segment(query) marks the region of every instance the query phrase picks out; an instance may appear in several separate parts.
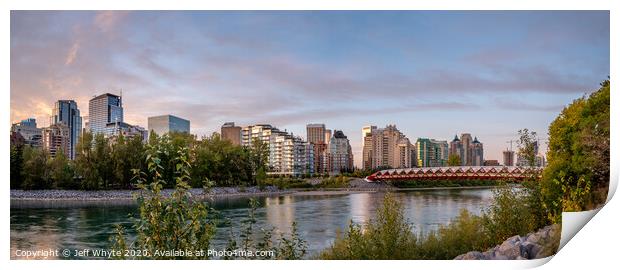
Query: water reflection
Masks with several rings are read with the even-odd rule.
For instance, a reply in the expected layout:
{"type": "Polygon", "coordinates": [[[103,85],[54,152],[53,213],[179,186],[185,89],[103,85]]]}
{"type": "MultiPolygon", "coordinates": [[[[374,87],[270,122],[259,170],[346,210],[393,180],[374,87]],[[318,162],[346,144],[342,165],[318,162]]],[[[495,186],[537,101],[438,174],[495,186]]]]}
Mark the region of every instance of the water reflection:
{"type": "MultiPolygon", "coordinates": [[[[123,223],[131,234],[131,224],[127,214],[136,214],[136,206],[130,203],[91,203],[67,202],[37,203],[11,202],[11,258],[17,259],[15,253],[17,249],[27,250],[60,249],[109,248],[109,237],[114,233],[114,224],[123,223]]],[[[361,224],[375,218],[377,209],[381,203],[384,193],[360,193],[333,195],[288,195],[257,198],[262,206],[255,213],[257,220],[256,228],[274,228],[274,236],[290,232],[292,222],[297,221],[299,233],[308,242],[309,254],[314,254],[330,245],[339,230],[346,229],[350,221],[361,224]]],[[[412,224],[417,233],[435,230],[442,224],[446,224],[459,213],[460,209],[466,209],[474,213],[479,213],[481,208],[489,204],[492,198],[492,191],[488,189],[465,189],[463,190],[397,191],[395,195],[404,205],[405,216],[412,224]]],[[[213,241],[214,248],[224,248],[229,238],[230,230],[236,235],[248,213],[249,198],[228,198],[215,200],[212,206],[218,210],[222,220],[231,221],[220,224],[213,241]]]]}

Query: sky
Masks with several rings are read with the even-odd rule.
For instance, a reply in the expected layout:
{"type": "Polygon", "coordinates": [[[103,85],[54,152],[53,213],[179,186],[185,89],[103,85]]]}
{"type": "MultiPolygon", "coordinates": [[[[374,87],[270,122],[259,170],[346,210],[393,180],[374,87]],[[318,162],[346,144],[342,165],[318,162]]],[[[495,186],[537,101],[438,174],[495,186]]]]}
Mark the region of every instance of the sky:
{"type": "Polygon", "coordinates": [[[484,158],[501,160],[501,154],[517,136],[517,131],[524,128],[537,132],[544,143],[549,125],[567,104],[595,90],[609,75],[610,34],[609,11],[297,11],[293,12],[149,11],[11,11],[10,40],[10,69],[11,123],[34,116],[39,126],[48,126],[54,102],[60,99],[72,99],[77,102],[82,116],[88,116],[88,100],[101,93],[123,94],[125,122],[146,127],[148,116],[171,114],[191,121],[191,133],[201,136],[218,132],[223,122],[234,122],[239,126],[267,123],[306,138],[305,124],[324,123],[330,129],[343,131],[350,140],[356,165],[361,166],[362,126],[369,125],[383,127],[394,123],[413,143],[419,137],[450,141],[457,134],[470,133],[484,143],[484,158]]]}

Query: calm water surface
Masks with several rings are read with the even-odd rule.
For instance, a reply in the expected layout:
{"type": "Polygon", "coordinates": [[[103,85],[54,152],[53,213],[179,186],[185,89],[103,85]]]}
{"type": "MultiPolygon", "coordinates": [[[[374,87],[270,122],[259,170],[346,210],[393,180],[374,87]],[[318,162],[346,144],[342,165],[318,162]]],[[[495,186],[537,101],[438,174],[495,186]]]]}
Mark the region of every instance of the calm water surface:
{"type": "MultiPolygon", "coordinates": [[[[10,234],[11,258],[18,259],[15,255],[17,250],[72,249],[109,249],[109,237],[114,233],[114,225],[120,223],[130,227],[131,222],[128,216],[136,213],[136,206],[129,203],[114,202],[29,202],[12,201],[10,212],[10,234]]],[[[268,228],[273,226],[276,235],[281,232],[286,233],[290,232],[291,222],[296,221],[302,238],[308,242],[309,257],[332,244],[338,230],[345,230],[350,220],[361,224],[375,217],[375,213],[385,193],[368,193],[338,194],[336,195],[288,195],[257,197],[261,205],[256,214],[258,227],[268,228]]],[[[458,214],[462,208],[477,214],[492,201],[492,189],[477,189],[410,191],[400,191],[395,194],[405,206],[406,216],[413,225],[416,232],[427,232],[447,223],[458,214]]],[[[221,213],[222,219],[231,221],[228,225],[222,223],[216,234],[213,247],[217,249],[223,249],[227,243],[230,227],[238,229],[241,221],[247,217],[249,198],[226,198],[216,200],[213,207],[221,213]]]]}

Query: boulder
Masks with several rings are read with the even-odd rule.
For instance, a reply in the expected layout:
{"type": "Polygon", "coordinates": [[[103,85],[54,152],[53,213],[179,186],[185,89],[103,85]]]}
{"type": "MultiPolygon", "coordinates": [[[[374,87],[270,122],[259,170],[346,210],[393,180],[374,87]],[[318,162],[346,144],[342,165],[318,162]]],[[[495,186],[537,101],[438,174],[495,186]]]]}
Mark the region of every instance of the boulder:
{"type": "Polygon", "coordinates": [[[541,254],[544,245],[549,241],[552,241],[552,237],[557,231],[561,229],[560,225],[555,224],[543,228],[534,233],[530,233],[523,237],[517,235],[509,238],[499,245],[484,252],[473,251],[458,256],[454,259],[467,260],[478,260],[482,259],[497,260],[533,259],[541,258],[545,255],[541,254]]]}

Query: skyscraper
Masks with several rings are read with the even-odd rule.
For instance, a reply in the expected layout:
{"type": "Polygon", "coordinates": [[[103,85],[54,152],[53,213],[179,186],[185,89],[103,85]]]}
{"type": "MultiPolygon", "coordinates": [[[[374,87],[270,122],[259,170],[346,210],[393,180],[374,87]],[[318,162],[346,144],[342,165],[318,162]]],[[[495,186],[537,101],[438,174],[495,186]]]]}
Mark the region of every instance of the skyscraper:
{"type": "Polygon", "coordinates": [[[82,131],[82,118],[76,102],[73,100],[58,100],[55,104],[54,108],[52,112],[51,123],[56,124],[61,123],[67,126],[69,130],[69,151],[65,153],[67,157],[71,159],[75,159],[75,149],[80,136],[82,131]]]}
{"type": "Polygon", "coordinates": [[[148,117],[148,129],[149,133],[153,130],[156,134],[161,135],[166,134],[171,132],[190,133],[190,121],[182,118],[171,115],[162,115],[158,116],[148,117]]]}
{"type": "Polygon", "coordinates": [[[241,145],[241,132],[242,128],[239,126],[235,126],[235,122],[226,122],[221,128],[221,137],[223,140],[227,140],[231,142],[233,145],[237,145],[237,146],[241,145]]]}
{"type": "Polygon", "coordinates": [[[470,149],[471,147],[472,142],[472,138],[471,134],[467,133],[463,133],[461,136],[461,141],[463,149],[463,157],[461,161],[463,166],[471,166],[472,164],[472,154],[470,149]]]}
{"type": "Polygon", "coordinates": [[[120,96],[107,93],[95,97],[89,101],[89,125],[90,131],[94,134],[102,133],[108,135],[113,135],[113,130],[109,130],[107,127],[109,123],[123,122],[123,113],[122,100],[120,96]]]}

